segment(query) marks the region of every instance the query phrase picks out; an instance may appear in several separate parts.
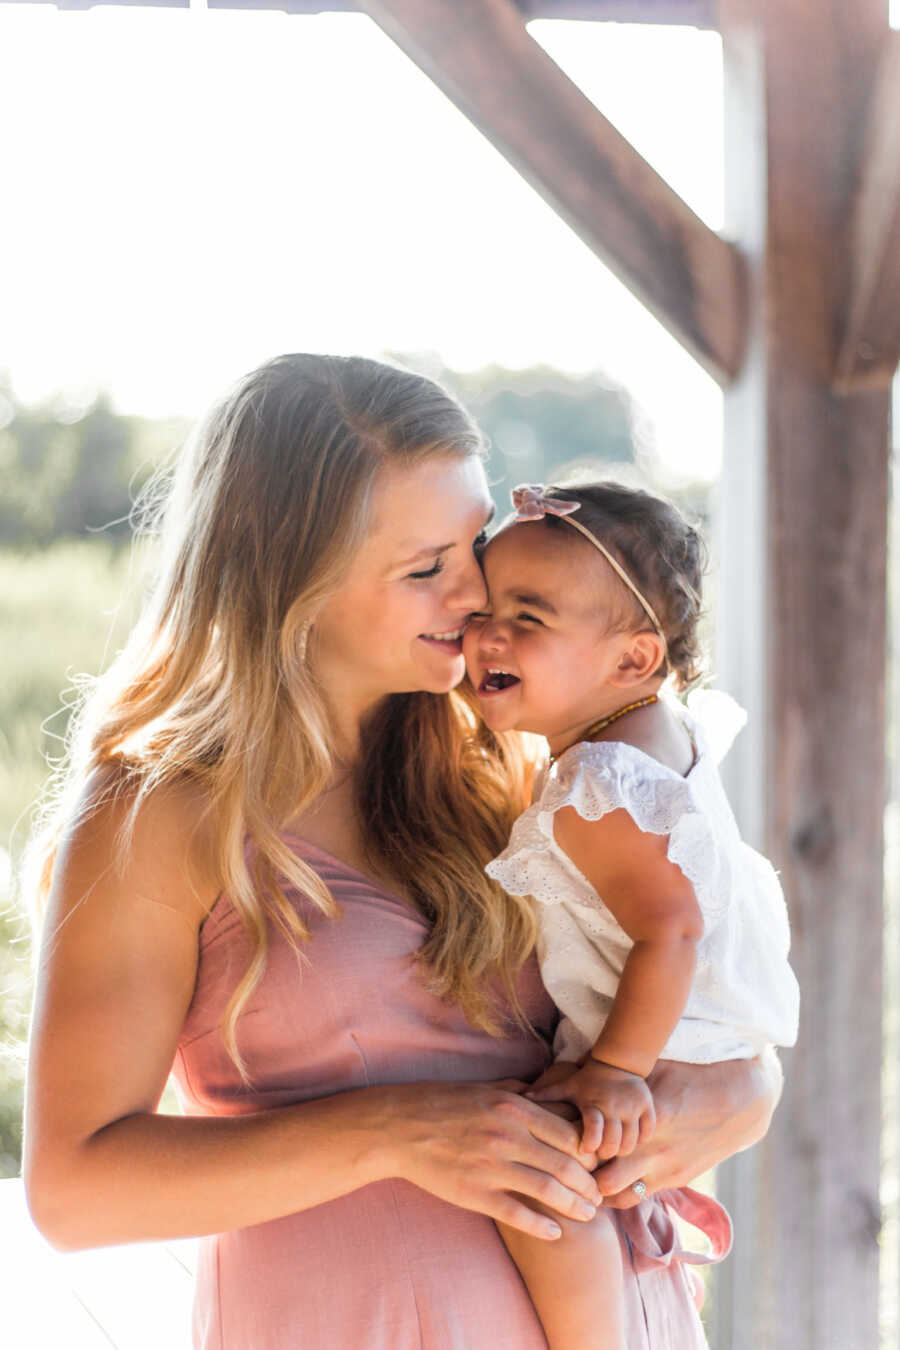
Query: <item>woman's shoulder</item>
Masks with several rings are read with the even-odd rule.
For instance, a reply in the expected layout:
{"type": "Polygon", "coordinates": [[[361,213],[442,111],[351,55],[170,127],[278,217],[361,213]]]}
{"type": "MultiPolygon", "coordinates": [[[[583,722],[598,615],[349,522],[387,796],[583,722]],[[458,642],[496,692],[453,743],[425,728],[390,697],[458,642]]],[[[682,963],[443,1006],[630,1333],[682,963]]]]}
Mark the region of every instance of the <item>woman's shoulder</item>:
{"type": "Polygon", "coordinates": [[[73,874],[81,879],[106,877],[122,895],[131,892],[177,910],[193,925],[202,923],[221,890],[217,864],[216,835],[209,788],[190,774],[150,787],[136,770],[115,760],[95,770],[85,783],[60,840],[55,870],[58,875],[73,874]]]}

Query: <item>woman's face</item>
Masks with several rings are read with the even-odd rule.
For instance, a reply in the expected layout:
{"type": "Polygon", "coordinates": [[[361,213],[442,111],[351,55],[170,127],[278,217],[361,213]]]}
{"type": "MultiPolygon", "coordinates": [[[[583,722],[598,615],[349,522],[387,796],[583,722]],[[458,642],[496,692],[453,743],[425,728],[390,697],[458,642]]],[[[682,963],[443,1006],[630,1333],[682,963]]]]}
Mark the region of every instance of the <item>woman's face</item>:
{"type": "Polygon", "coordinates": [[[477,456],[457,457],[443,456],[425,460],[413,468],[384,467],[374,488],[372,531],[354,560],[347,583],[325,605],[315,620],[311,653],[317,671],[332,699],[345,701],[361,711],[388,694],[423,690],[443,694],[457,685],[463,676],[462,634],[471,613],[484,607],[487,593],[475,551],[493,510],[482,463],[477,456]]]}

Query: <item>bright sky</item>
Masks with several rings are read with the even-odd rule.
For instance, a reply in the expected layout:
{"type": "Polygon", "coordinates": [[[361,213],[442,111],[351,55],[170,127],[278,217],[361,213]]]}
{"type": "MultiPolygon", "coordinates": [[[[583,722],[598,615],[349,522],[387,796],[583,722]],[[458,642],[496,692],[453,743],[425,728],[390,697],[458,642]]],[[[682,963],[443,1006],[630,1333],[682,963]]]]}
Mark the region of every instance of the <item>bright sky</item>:
{"type": "MultiPolygon", "coordinates": [[[[261,12],[184,12],[147,8],[60,12],[48,5],[0,4],[0,125],[14,129],[3,150],[7,208],[0,223],[5,271],[0,359],[20,397],[32,399],[60,389],[77,399],[104,385],[124,412],[196,413],[239,373],[280,350],[432,351],[454,366],[553,364],[571,371],[602,369],[628,386],[644,410],[649,435],[669,462],[713,474],[720,450],[719,390],[455,108],[367,18],[356,15],[291,16],[261,12]]],[[[540,22],[530,31],[711,226],[722,223],[721,51],[718,36],[686,29],[540,22]]]]}

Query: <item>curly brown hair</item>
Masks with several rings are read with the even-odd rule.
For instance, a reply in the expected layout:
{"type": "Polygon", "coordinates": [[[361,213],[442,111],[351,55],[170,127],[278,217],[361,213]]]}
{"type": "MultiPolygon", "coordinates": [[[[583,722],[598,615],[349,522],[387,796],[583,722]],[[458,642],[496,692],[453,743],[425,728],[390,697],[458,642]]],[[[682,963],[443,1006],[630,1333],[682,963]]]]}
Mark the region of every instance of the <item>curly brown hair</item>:
{"type": "MultiPolygon", "coordinates": [[[[546,494],[580,503],[577,518],[617,559],[652,605],[660,621],[667,644],[667,661],[658,674],[673,673],[678,690],[685,690],[703,676],[703,657],[698,629],[702,611],[702,582],[708,554],[702,537],[673,504],[646,491],[611,482],[547,486],[546,494]]],[[[648,626],[648,615],[621,582],[621,611],[613,616],[613,631],[648,626]]],[[[571,531],[564,518],[547,515],[544,522],[551,530],[571,531]]]]}

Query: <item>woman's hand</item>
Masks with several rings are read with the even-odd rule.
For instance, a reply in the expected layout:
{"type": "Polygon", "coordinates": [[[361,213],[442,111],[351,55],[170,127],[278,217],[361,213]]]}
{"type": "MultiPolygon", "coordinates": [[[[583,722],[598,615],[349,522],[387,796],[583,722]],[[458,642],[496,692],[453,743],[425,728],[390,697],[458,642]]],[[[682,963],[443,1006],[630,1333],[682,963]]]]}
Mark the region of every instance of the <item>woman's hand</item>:
{"type": "Polygon", "coordinates": [[[641,1143],[628,1157],[618,1157],[600,1167],[595,1175],[606,1206],[625,1209],[640,1202],[630,1187],[641,1178],[650,1192],[682,1186],[733,1154],[751,1146],[765,1135],[781,1091],[782,1075],[777,1055],[771,1050],[753,1060],[741,1060],[709,1065],[692,1065],[660,1060],[648,1080],[656,1105],[657,1127],[650,1143],[641,1143]]]}
{"type": "Polygon", "coordinates": [[[387,1154],[377,1169],[385,1176],[400,1176],[445,1201],[483,1214],[532,1236],[551,1241],[562,1234],[555,1220],[530,1208],[525,1200],[533,1200],[566,1218],[586,1221],[593,1217],[601,1197],[591,1173],[577,1160],[580,1130],[571,1122],[549,1112],[520,1095],[525,1084],[507,1080],[497,1084],[454,1084],[428,1083],[369,1090],[383,1095],[384,1124],[379,1136],[387,1142],[387,1154]]]}

